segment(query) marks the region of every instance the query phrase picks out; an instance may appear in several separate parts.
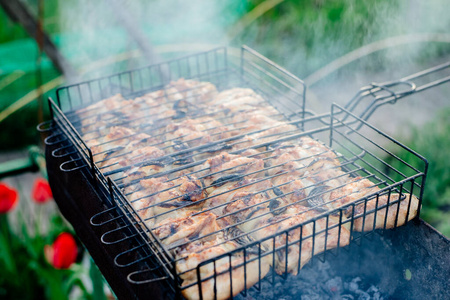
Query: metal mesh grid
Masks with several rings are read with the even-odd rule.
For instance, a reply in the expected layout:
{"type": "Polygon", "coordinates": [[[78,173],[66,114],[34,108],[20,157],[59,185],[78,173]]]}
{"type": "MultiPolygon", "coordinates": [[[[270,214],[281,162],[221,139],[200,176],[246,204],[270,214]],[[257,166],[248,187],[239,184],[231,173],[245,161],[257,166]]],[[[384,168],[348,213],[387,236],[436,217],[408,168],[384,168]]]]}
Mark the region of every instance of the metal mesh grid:
{"type": "MultiPolygon", "coordinates": [[[[195,272],[197,281],[182,285],[178,281],[178,288],[183,290],[198,289],[199,298],[208,297],[208,287],[201,293],[202,284],[213,283],[213,297],[220,297],[221,293],[234,296],[233,288],[246,291],[250,284],[258,289],[261,279],[298,272],[311,256],[322,257],[330,249],[337,251],[337,246],[345,246],[351,239],[355,240],[377,228],[386,228],[390,208],[396,208],[393,227],[397,226],[401,203],[407,203],[407,221],[414,193],[420,200],[426,169],[426,161],[420,156],[381,133],[344,109],[334,105],[332,114],[305,118],[304,101],[304,87],[294,88],[286,82],[286,78],[296,81],[296,77],[269,63],[267,68],[260,67],[252,60],[257,59],[264,64],[269,62],[255,53],[244,48],[239,69],[230,68],[230,63],[225,59],[223,65],[217,62],[211,75],[207,66],[204,73],[198,67],[194,79],[210,79],[221,90],[234,86],[251,86],[276,108],[278,113],[269,116],[292,126],[290,131],[284,131],[263,135],[263,140],[245,147],[233,147],[244,137],[270,132],[273,127],[264,128],[186,148],[180,147],[178,142],[166,147],[173,152],[154,160],[137,163],[134,167],[159,166],[178,161],[181,166],[124,182],[125,177],[115,175],[131,170],[130,165],[109,170],[110,164],[99,168],[95,165],[106,161],[96,159],[95,155],[106,153],[101,151],[94,154],[87,145],[90,139],[83,141],[77,131],[83,131],[83,117],[72,112],[62,113],[54,103],[54,119],[59,127],[65,127],[65,134],[75,146],[75,151],[68,151],[70,142],[53,152],[72,155],[70,162],[80,168],[87,165],[95,177],[99,179],[109,198],[120,208],[122,216],[114,216],[108,222],[125,219],[125,226],[117,228],[117,232],[131,227],[136,232],[130,235],[125,234],[125,239],[138,235],[152,251],[146,253],[137,260],[126,261],[125,265],[141,262],[147,258],[157,258],[156,267],[149,267],[130,275],[128,280],[138,283],[168,279],[177,280],[176,274],[182,277],[189,272],[195,272]],[[188,243],[171,247],[163,246],[165,240],[155,236],[149,224],[150,220],[192,205],[185,205],[144,219],[141,212],[152,207],[148,206],[137,209],[129,198],[136,190],[132,188],[144,179],[158,178],[169,175],[168,182],[189,176],[203,179],[219,175],[219,180],[212,181],[205,189],[240,182],[239,186],[226,190],[225,194],[248,187],[253,188],[251,195],[265,195],[261,202],[218,216],[218,220],[235,216],[241,212],[251,209],[269,211],[258,214],[253,213],[248,219],[221,228],[190,240],[189,243],[204,240],[219,233],[226,234],[243,224],[272,215],[281,217],[251,231],[235,231],[233,238],[222,242],[238,241],[239,246],[225,253],[203,261],[196,266],[180,272],[175,266],[184,257],[173,257],[173,250],[188,243]],[[322,159],[326,152],[340,163],[333,166],[340,171],[333,176],[316,181],[311,185],[286,193],[280,190],[289,183],[273,184],[273,180],[292,172],[303,172],[322,159]],[[300,200],[282,205],[279,200],[337,179],[347,176],[356,182],[369,179],[375,191],[361,195],[361,199],[356,199],[336,205],[345,195],[323,202],[323,198],[344,187],[346,182],[326,189],[314,189],[300,200]],[[248,149],[261,149],[258,153],[248,154],[244,157],[263,162],[262,168],[236,175],[235,169],[231,168],[199,176],[203,170],[196,169],[222,150],[238,156],[248,149]],[[297,161],[306,160],[310,163],[293,170],[269,174],[283,164],[270,164],[276,157],[275,152],[291,147],[296,147],[300,138],[313,143],[322,150],[297,161]],[[405,152],[414,154],[418,161],[408,163],[393,155],[393,151],[368,138],[369,134],[361,134],[355,124],[377,134],[381,139],[405,152]],[[396,170],[383,161],[383,155],[390,155],[410,167],[412,174],[400,174],[405,178],[401,181],[392,180],[383,168],[396,170]],[[270,234],[255,239],[252,234],[291,219],[294,216],[307,216],[270,234]],[[145,273],[152,273],[161,268],[165,269],[166,276],[135,279],[145,273]],[[282,214],[288,209],[306,203],[305,209],[290,215],[282,214]],[[227,277],[229,292],[222,292],[216,284],[227,277]],[[210,276],[202,277],[202,268],[210,268],[214,268],[210,276]],[[314,140],[329,141],[329,147],[339,148],[339,153],[314,140]],[[266,69],[274,68],[283,74],[281,79],[266,69]],[[288,254],[295,248],[300,252],[292,258],[288,254]],[[265,186],[253,189],[268,180],[272,182],[270,186],[265,186]],[[271,277],[267,275],[266,265],[272,265],[271,277]],[[293,106],[294,99],[299,99],[303,106],[293,106]],[[257,269],[257,275],[250,275],[248,268],[257,269]],[[236,287],[233,283],[233,279],[244,282],[236,287]],[[360,230],[354,231],[355,221],[359,222],[360,230]],[[332,238],[337,239],[332,246],[327,241],[332,238]],[[303,261],[302,252],[309,252],[303,261]],[[104,179],[110,175],[115,181],[104,179]],[[287,146],[283,142],[294,142],[287,146]]],[[[220,51],[216,50],[209,53],[191,57],[148,68],[150,74],[157,69],[160,73],[160,80],[153,80],[158,83],[137,93],[138,87],[133,84],[133,78],[138,78],[142,88],[142,76],[133,76],[135,71],[58,90],[58,106],[67,105],[72,110],[115,94],[118,90],[113,86],[123,86],[122,79],[131,83],[118,89],[129,97],[139,96],[147,92],[162,91],[161,99],[170,99],[164,103],[176,104],[177,100],[171,102],[171,92],[167,88],[167,78],[178,78],[169,71],[176,65],[177,75],[193,75],[188,62],[183,70],[183,62],[194,61],[197,65],[203,56],[209,67],[208,57],[213,57],[217,61],[220,51]],[[108,89],[101,89],[101,81],[108,82],[108,89]],[[91,91],[94,85],[100,86],[97,92],[91,91]],[[78,91],[78,97],[72,91],[78,91]]],[[[162,134],[158,132],[173,120],[182,120],[212,116],[217,119],[225,112],[219,109],[208,113],[190,111],[155,120],[150,124],[138,122],[146,134],[152,133],[146,140],[162,134]]],[[[145,249],[141,243],[137,248],[129,249],[115,259],[117,264],[132,251],[145,249]]],[[[190,97],[197,98],[201,85],[180,92],[190,92],[190,97]]],[[[241,132],[249,129],[233,123],[224,123],[241,132]]],[[[154,196],[163,191],[141,195],[140,199],[154,196]]],[[[217,206],[213,206],[206,210],[210,212],[230,202],[217,206]]],[[[176,200],[178,196],[164,200],[167,204],[176,200]]],[[[209,196],[200,200],[206,202],[213,197],[209,196]]],[[[104,214],[116,211],[114,206],[104,214]]],[[[161,116],[160,112],[146,116],[161,116]]],[[[157,112],[159,105],[150,108],[157,112]]],[[[149,146],[161,146],[157,142],[149,146]]],[[[195,138],[184,142],[193,143],[195,138]]],[[[97,117],[103,114],[94,112],[97,117]]]]}

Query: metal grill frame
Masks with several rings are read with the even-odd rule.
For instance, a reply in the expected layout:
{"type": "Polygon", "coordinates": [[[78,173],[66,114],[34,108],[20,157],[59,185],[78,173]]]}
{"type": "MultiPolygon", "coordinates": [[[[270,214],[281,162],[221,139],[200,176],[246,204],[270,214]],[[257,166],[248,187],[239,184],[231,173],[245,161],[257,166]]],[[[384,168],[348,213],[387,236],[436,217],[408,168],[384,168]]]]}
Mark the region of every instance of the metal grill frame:
{"type": "MultiPolygon", "coordinates": [[[[64,87],[57,90],[57,103],[49,99],[53,122],[46,128],[40,129],[52,131],[52,135],[45,140],[48,145],[58,144],[62,145],[51,154],[58,157],[67,157],[67,162],[61,165],[61,170],[68,172],[76,170],[86,171],[103,192],[107,209],[91,218],[92,226],[102,226],[106,223],[120,221],[125,225],[116,229],[124,235],[123,239],[108,241],[109,231],[101,238],[105,244],[121,242],[128,239],[137,241],[137,246],[117,256],[115,262],[117,266],[140,265],[141,270],[129,274],[128,279],[132,283],[143,284],[155,281],[166,281],[177,296],[182,288],[176,271],[173,257],[146,226],[144,222],[114,182],[100,171],[95,164],[92,153],[70,121],[72,111],[100,100],[117,91],[130,95],[143,93],[147,91],[161,88],[172,79],[176,79],[182,73],[180,63],[193,59],[197,64],[200,57],[205,57],[207,62],[209,54],[216,60],[223,51],[225,59],[223,65],[217,64],[219,70],[214,70],[212,74],[199,72],[194,78],[211,78],[221,72],[238,77],[240,82],[252,86],[252,80],[263,81],[271,89],[280,92],[270,81],[276,82],[287,89],[287,94],[291,93],[289,100],[300,98],[298,109],[292,114],[288,109],[284,114],[287,119],[299,121],[300,127],[305,131],[297,136],[308,136],[328,134],[329,146],[340,143],[337,134],[346,139],[350,136],[357,135],[388,153],[392,152],[374,143],[364,135],[360,134],[361,127],[365,127],[390,143],[415,156],[422,165],[416,174],[406,177],[402,180],[393,182],[375,194],[340,208],[274,235],[201,263],[197,268],[198,283],[209,278],[200,278],[200,268],[225,257],[230,257],[236,253],[246,253],[247,249],[260,244],[264,241],[272,240],[275,245],[275,238],[289,234],[293,229],[300,228],[312,222],[315,229],[315,222],[320,218],[327,217],[333,213],[340,215],[341,222],[344,209],[354,210],[357,203],[366,203],[381,194],[396,191],[402,192],[409,183],[412,194],[415,186],[419,189],[418,197],[421,203],[427,168],[427,161],[418,154],[384,134],[345,108],[333,104],[331,114],[316,115],[305,108],[305,97],[306,89],[302,81],[249,48],[243,47],[241,52],[240,67],[234,68],[227,57],[226,48],[221,48],[146,68],[152,72],[159,71],[160,79],[153,88],[137,91],[132,81],[134,72],[147,69],[145,68],[122,73],[100,79],[64,87]],[[139,258],[122,264],[119,260],[133,251],[139,252],[139,258]],[[81,101],[88,92],[91,102],[77,102],[72,94],[76,89],[81,101]],[[285,82],[286,77],[301,87],[293,87],[285,82]],[[99,84],[100,88],[97,94],[92,91],[92,84],[99,84]],[[254,58],[266,67],[255,67],[254,58]],[[101,89],[101,82],[108,82],[107,90],[101,89]],[[171,64],[175,65],[178,71],[172,72],[171,64]],[[271,68],[275,70],[276,76],[267,70],[271,68]],[[144,274],[148,276],[142,279],[134,279],[144,274]],[[122,84],[126,77],[131,84],[122,84]],[[119,79],[119,85],[113,81],[119,79]],[[107,221],[98,221],[105,217],[107,221]],[[66,97],[67,101],[62,100],[66,97]]],[[[314,241],[317,233],[314,228],[314,234],[309,237],[300,236],[296,242],[286,243],[284,250],[309,238],[314,241]]],[[[354,242],[373,232],[355,233],[351,230],[354,242]]],[[[339,247],[314,257],[323,260],[328,253],[338,253],[339,247]]],[[[353,217],[348,220],[352,229],[353,217]]],[[[278,276],[272,270],[272,283],[274,276],[278,276]]],[[[377,206],[376,211],[386,208],[377,206]]],[[[268,91],[258,90],[264,95],[268,91]]],[[[281,249],[274,249],[270,255],[281,249]]],[[[365,211],[363,218],[370,213],[365,211]]],[[[261,264],[261,252],[258,258],[261,264]]],[[[244,260],[244,269],[248,262],[244,260]]],[[[325,233],[331,228],[326,227],[325,233]]],[[[348,148],[347,153],[353,153],[348,148]]],[[[246,288],[242,293],[246,295],[246,288]]],[[[340,222],[339,227],[345,224],[340,222]]],[[[213,277],[220,275],[215,273],[213,277]]]]}

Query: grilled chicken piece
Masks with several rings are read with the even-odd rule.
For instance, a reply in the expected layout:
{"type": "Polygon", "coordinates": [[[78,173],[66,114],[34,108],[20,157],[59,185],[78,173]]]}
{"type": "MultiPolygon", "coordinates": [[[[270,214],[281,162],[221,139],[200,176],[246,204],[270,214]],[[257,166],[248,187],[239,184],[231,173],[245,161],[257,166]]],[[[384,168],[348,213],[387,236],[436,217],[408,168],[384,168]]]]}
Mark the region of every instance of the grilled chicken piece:
{"type": "Polygon", "coordinates": [[[101,117],[100,119],[112,117],[108,113],[115,112],[113,111],[118,110],[125,105],[128,104],[128,100],[126,100],[121,94],[117,94],[93,104],[85,108],[79,109],[77,112],[78,117],[81,119],[82,127],[87,127],[87,126],[95,123],[99,116],[101,117]],[[109,115],[102,116],[106,113],[109,115]]]}
{"type": "Polygon", "coordinates": [[[346,177],[332,177],[331,179],[320,176],[308,177],[302,176],[296,171],[291,171],[272,178],[272,180],[274,187],[278,188],[282,195],[289,203],[300,204],[304,206],[310,207],[320,211],[330,211],[343,205],[337,205],[332,193],[337,190],[343,187],[346,177]]]}
{"type": "Polygon", "coordinates": [[[338,160],[327,158],[322,159],[316,159],[311,162],[309,166],[282,172],[272,178],[273,185],[279,188],[289,202],[311,207],[322,210],[331,210],[335,208],[331,198],[331,190],[340,188],[348,183],[350,179],[347,173],[340,170],[338,160]]]}
{"type": "Polygon", "coordinates": [[[261,106],[263,107],[255,108],[250,110],[238,112],[232,115],[232,122],[237,125],[234,127],[243,127],[243,124],[259,124],[279,122],[281,121],[279,115],[280,115],[278,111],[272,107],[268,106],[261,106]]]}
{"type": "Polygon", "coordinates": [[[133,148],[134,149],[156,142],[156,140],[145,134],[138,134],[134,131],[128,128],[122,127],[110,127],[110,133],[100,140],[91,140],[88,144],[91,148],[92,153],[94,158],[94,162],[96,162],[98,167],[104,172],[110,171],[119,167],[117,163],[127,158],[122,155],[130,154],[133,148]]]}
{"type": "Polygon", "coordinates": [[[109,128],[115,125],[123,124],[122,126],[147,128],[151,127],[152,121],[156,119],[156,117],[151,118],[151,113],[158,113],[158,118],[165,115],[163,110],[152,109],[151,112],[148,104],[139,97],[132,100],[126,100],[119,94],[117,95],[97,103],[86,108],[91,115],[87,117],[86,113],[80,115],[82,128],[80,129],[84,134],[84,139],[89,139],[101,137],[108,133],[109,128]]]}
{"type": "Polygon", "coordinates": [[[217,107],[219,111],[224,112],[224,115],[229,117],[230,123],[234,124],[235,128],[242,128],[242,122],[248,120],[249,115],[245,115],[245,113],[249,113],[253,115],[275,116],[280,114],[277,110],[267,104],[267,103],[260,95],[256,94],[253,90],[244,88],[235,88],[227,90],[220,93],[208,104],[212,107],[217,107]],[[244,112],[244,116],[240,114],[244,112]]]}
{"type": "Polygon", "coordinates": [[[168,167],[164,161],[165,152],[155,147],[152,146],[142,147],[143,148],[136,147],[137,149],[132,151],[127,155],[120,160],[117,167],[124,168],[131,167],[123,172],[124,176],[123,181],[125,185],[129,185],[144,177],[166,170],[168,167]]]}
{"type": "Polygon", "coordinates": [[[135,146],[133,143],[133,147],[138,148],[130,152],[130,156],[126,156],[126,159],[124,159],[120,162],[120,166],[123,167],[137,165],[141,164],[143,162],[159,158],[165,155],[165,152],[156,147],[150,146],[140,148],[135,146]]]}
{"type": "Polygon", "coordinates": [[[279,173],[279,172],[295,170],[301,172],[301,174],[307,171],[306,167],[310,168],[310,173],[315,173],[313,169],[319,169],[322,167],[318,165],[313,166],[312,164],[316,162],[320,159],[327,158],[331,160],[336,165],[340,165],[339,161],[335,160],[336,154],[332,151],[321,144],[309,138],[302,138],[298,145],[290,143],[281,143],[273,152],[267,163],[273,167],[267,171],[271,175],[279,173]]]}
{"type": "Polygon", "coordinates": [[[244,156],[249,158],[264,159],[266,156],[266,154],[259,151],[255,149],[245,149],[244,151],[240,152],[239,151],[239,155],[244,156]]]}
{"type": "Polygon", "coordinates": [[[259,126],[255,125],[253,129],[255,129],[257,133],[251,133],[251,132],[242,138],[237,140],[233,144],[233,150],[238,150],[248,148],[253,148],[258,150],[263,151],[270,145],[278,142],[280,138],[286,137],[298,130],[296,126],[287,124],[283,122],[273,123],[273,126],[269,128],[264,125],[259,126]]]}
{"type": "MultiPolygon", "coordinates": [[[[154,225],[153,232],[169,250],[181,245],[189,243],[191,241],[200,239],[209,234],[217,233],[220,229],[220,228],[216,221],[216,214],[206,212],[193,216],[194,211],[185,211],[185,216],[169,217],[154,225]]],[[[211,239],[215,237],[209,237],[206,239],[211,239]]]]}
{"type": "Polygon", "coordinates": [[[257,240],[262,239],[268,236],[275,235],[274,239],[269,239],[263,242],[266,248],[273,250],[274,240],[276,249],[275,266],[275,270],[279,275],[287,272],[295,274],[310,260],[313,255],[317,255],[326,250],[344,246],[349,244],[350,238],[350,233],[348,229],[339,222],[340,217],[331,215],[327,220],[326,216],[315,210],[299,205],[290,205],[286,207],[285,213],[274,216],[265,220],[256,227],[259,229],[250,234],[257,240]],[[314,217],[316,221],[311,221],[314,217]],[[305,224],[301,226],[297,225],[305,224]]]}
{"type": "Polygon", "coordinates": [[[84,126],[81,130],[83,133],[83,139],[87,144],[89,146],[94,146],[91,141],[95,139],[95,142],[104,141],[106,136],[112,134],[117,135],[115,134],[120,134],[119,131],[123,131],[129,128],[122,126],[115,126],[122,123],[118,121],[116,114],[112,118],[114,119],[107,119],[106,116],[103,120],[104,115],[98,115],[95,117],[91,118],[92,124],[88,124],[84,126]]]}
{"type": "Polygon", "coordinates": [[[354,179],[350,176],[356,172],[352,171],[346,172],[342,171],[339,164],[337,160],[334,160],[327,158],[324,159],[315,160],[315,161],[309,165],[304,175],[309,177],[311,182],[312,181],[319,185],[326,185],[335,188],[337,188],[347,184],[354,179]],[[322,164],[323,169],[318,169],[316,168],[322,164]]]}
{"type": "Polygon", "coordinates": [[[166,98],[152,98],[157,96],[151,96],[156,93],[154,92],[139,97],[134,100],[136,104],[132,106],[125,107],[123,113],[127,118],[130,125],[139,127],[144,131],[149,131],[154,132],[155,128],[159,128],[171,122],[173,118],[177,115],[177,111],[171,108],[164,102],[166,98]]]}
{"type": "Polygon", "coordinates": [[[251,108],[260,107],[262,103],[263,105],[267,105],[262,97],[256,93],[252,89],[244,88],[233,88],[221,92],[215,96],[212,100],[208,105],[223,105],[227,107],[237,107],[247,105],[251,105],[251,108]]]}
{"type": "Polygon", "coordinates": [[[229,181],[238,180],[242,179],[243,177],[247,178],[264,177],[264,162],[262,159],[246,157],[239,155],[233,155],[223,151],[221,154],[211,157],[203,164],[194,168],[196,172],[196,176],[200,178],[204,181],[206,187],[209,188],[223,184],[229,181]]]}
{"type": "Polygon", "coordinates": [[[203,117],[195,119],[187,119],[179,123],[172,123],[166,127],[166,140],[175,140],[178,142],[182,142],[186,143],[191,147],[198,146],[230,137],[233,135],[226,126],[210,117],[203,117]]]}
{"type": "Polygon", "coordinates": [[[391,195],[385,194],[378,197],[378,202],[376,198],[368,201],[367,204],[363,203],[356,206],[353,216],[354,216],[354,229],[358,231],[371,231],[375,229],[391,229],[402,225],[416,217],[419,206],[419,199],[412,194],[404,193],[399,198],[400,194],[392,193],[391,195]],[[397,202],[393,204],[389,203],[397,202]],[[400,208],[398,207],[400,202],[400,208]],[[376,219],[375,216],[375,211],[376,213],[376,219]]]}
{"type": "Polygon", "coordinates": [[[216,87],[212,83],[206,82],[201,82],[193,80],[188,80],[181,78],[176,81],[172,81],[165,89],[168,97],[171,100],[177,100],[184,99],[194,105],[199,104],[203,104],[212,99],[218,94],[216,87]]]}
{"type": "Polygon", "coordinates": [[[223,208],[222,212],[225,217],[227,222],[231,224],[237,224],[236,226],[243,232],[251,232],[261,223],[272,216],[271,212],[274,212],[280,201],[277,199],[272,199],[268,192],[254,193],[246,191],[239,191],[233,195],[228,205],[223,208]]]}
{"type": "Polygon", "coordinates": [[[118,146],[125,146],[132,141],[148,139],[152,139],[150,135],[143,133],[138,133],[134,130],[126,127],[118,126],[114,126],[109,129],[108,134],[103,137],[99,138],[94,141],[90,141],[87,145],[94,149],[92,149],[93,153],[97,153],[114,148],[118,146]]]}
{"type": "MultiPolygon", "coordinates": [[[[83,138],[86,140],[102,137],[108,133],[111,126],[120,124],[129,127],[138,128],[142,131],[151,131],[155,127],[170,123],[172,118],[178,114],[174,109],[168,108],[163,97],[164,94],[161,90],[143,95],[132,100],[125,100],[120,94],[97,103],[86,108],[93,115],[82,118],[82,128],[81,130],[84,134],[83,138]]],[[[82,112],[81,116],[86,116],[82,112]]]]}
{"type": "Polygon", "coordinates": [[[231,181],[235,179],[231,178],[230,177],[229,181],[218,187],[210,193],[207,199],[205,200],[204,209],[208,208],[208,209],[213,211],[217,216],[223,216],[225,207],[231,203],[232,203],[233,199],[238,200],[234,198],[237,193],[243,193],[247,192],[252,193],[262,193],[266,190],[268,190],[268,186],[270,186],[270,181],[252,178],[248,179],[239,179],[236,181],[231,181]]]}
{"type": "Polygon", "coordinates": [[[92,147],[94,154],[94,160],[99,168],[104,172],[108,172],[128,165],[124,165],[127,163],[131,166],[145,160],[146,155],[150,156],[150,158],[154,156],[153,152],[157,151],[161,153],[160,156],[164,155],[164,152],[155,147],[148,146],[152,144],[157,144],[157,140],[152,138],[148,138],[144,137],[129,141],[125,146],[116,146],[108,149],[107,144],[100,144],[97,146],[92,147]]]}
{"type": "Polygon", "coordinates": [[[267,164],[272,165],[268,170],[268,174],[273,176],[272,181],[275,187],[279,188],[289,202],[311,207],[321,210],[330,210],[334,208],[330,203],[328,190],[334,187],[339,187],[346,183],[349,179],[348,175],[341,171],[339,161],[336,157],[336,154],[321,144],[309,138],[302,138],[298,145],[283,143],[276,148],[267,160],[267,164]]]}
{"type": "Polygon", "coordinates": [[[139,184],[141,189],[137,189],[131,186],[125,190],[125,194],[130,194],[129,199],[132,204],[145,219],[153,219],[153,221],[149,220],[149,224],[154,224],[171,217],[175,214],[182,210],[197,211],[201,209],[204,203],[203,199],[207,196],[200,181],[193,177],[183,177],[173,180],[169,180],[167,176],[162,177],[146,179],[141,180],[139,184]]]}
{"type": "MultiPolygon", "coordinates": [[[[286,272],[297,273],[300,268],[309,261],[311,257],[326,250],[347,245],[350,240],[350,233],[347,228],[341,225],[340,220],[346,220],[345,215],[332,215],[328,218],[320,217],[321,211],[296,204],[290,204],[287,198],[272,190],[259,193],[254,193],[238,191],[231,198],[228,205],[223,208],[222,213],[228,223],[233,224],[243,232],[248,234],[252,241],[261,239],[288,230],[287,241],[285,233],[275,238],[275,248],[281,248],[276,253],[276,260],[275,270],[280,274],[286,272]],[[292,227],[304,223],[303,229],[298,228],[288,231],[292,227]],[[295,243],[289,247],[286,255],[286,243],[295,243]],[[315,226],[310,220],[316,217],[315,226]],[[301,256],[299,248],[301,238],[301,256]],[[310,237],[314,235],[314,243],[310,237]],[[300,255],[301,261],[299,266],[300,255]]],[[[273,249],[273,239],[263,242],[266,249],[273,249]]]]}
{"type": "Polygon", "coordinates": [[[117,115],[105,113],[104,114],[91,117],[82,121],[83,122],[82,126],[80,130],[82,132],[82,136],[83,140],[89,144],[90,140],[96,139],[100,139],[109,133],[111,127],[119,124],[117,115]]]}
{"type": "Polygon", "coordinates": [[[264,277],[269,271],[272,260],[270,255],[265,255],[261,249],[262,255],[258,255],[260,250],[247,249],[244,256],[244,251],[236,251],[241,245],[234,241],[227,241],[222,235],[217,235],[216,239],[208,241],[202,240],[198,240],[187,245],[179,249],[176,256],[177,261],[176,266],[177,272],[183,280],[182,287],[182,294],[187,299],[200,299],[199,286],[201,287],[201,294],[203,299],[227,299],[236,295],[246,288],[249,288],[264,277]],[[214,258],[218,258],[212,262],[202,265],[199,269],[200,282],[198,281],[197,272],[197,266],[201,263],[214,258]],[[232,252],[230,256],[225,254],[232,252]],[[218,259],[221,255],[225,255],[218,259]]]}
{"type": "MultiPolygon", "coordinates": [[[[306,179],[301,175],[303,175],[301,171],[293,171],[289,171],[277,176],[272,178],[272,182],[274,186],[278,188],[284,195],[285,199],[290,203],[297,203],[301,201],[306,198],[307,194],[306,193],[306,188],[308,187],[308,183],[301,179],[306,179]]],[[[298,203],[303,205],[305,203],[298,203]]]]}
{"type": "MultiPolygon", "coordinates": [[[[332,201],[334,207],[342,207],[366,196],[379,190],[377,186],[374,183],[367,179],[359,176],[360,177],[353,178],[342,186],[338,188],[331,191],[328,198],[332,201]]],[[[351,208],[349,206],[349,211],[351,208]]]]}
{"type": "Polygon", "coordinates": [[[359,199],[368,198],[368,200],[358,201],[354,209],[350,205],[347,209],[347,215],[350,217],[353,213],[354,223],[354,229],[358,231],[370,231],[376,229],[390,229],[404,224],[408,221],[414,218],[417,214],[419,203],[418,198],[411,194],[403,193],[400,198],[398,193],[393,193],[383,192],[377,197],[374,193],[380,193],[380,189],[372,182],[366,178],[356,177],[348,183],[340,188],[333,190],[330,194],[330,200],[334,207],[342,207],[355,202],[359,199]],[[376,212],[376,221],[375,218],[375,210],[376,212]]]}

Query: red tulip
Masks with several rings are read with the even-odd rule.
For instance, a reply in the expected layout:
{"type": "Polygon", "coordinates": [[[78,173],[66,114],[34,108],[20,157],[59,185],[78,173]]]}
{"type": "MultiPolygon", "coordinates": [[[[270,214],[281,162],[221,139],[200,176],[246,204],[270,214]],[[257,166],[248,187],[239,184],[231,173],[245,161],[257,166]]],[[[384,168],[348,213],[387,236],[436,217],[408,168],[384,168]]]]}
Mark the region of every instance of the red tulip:
{"type": "Polygon", "coordinates": [[[41,178],[39,178],[35,181],[32,193],[32,197],[36,203],[42,204],[47,202],[53,198],[51,189],[48,183],[45,179],[41,178]]]}
{"type": "Polygon", "coordinates": [[[51,246],[49,245],[45,246],[45,255],[50,264],[51,264],[57,269],[66,269],[70,267],[75,261],[77,257],[78,251],[77,245],[75,239],[70,233],[64,232],[59,235],[51,246]]]}
{"type": "Polygon", "coordinates": [[[0,214],[3,214],[8,212],[13,209],[16,205],[18,201],[18,193],[15,189],[11,188],[5,184],[1,183],[0,184],[0,214]]]}

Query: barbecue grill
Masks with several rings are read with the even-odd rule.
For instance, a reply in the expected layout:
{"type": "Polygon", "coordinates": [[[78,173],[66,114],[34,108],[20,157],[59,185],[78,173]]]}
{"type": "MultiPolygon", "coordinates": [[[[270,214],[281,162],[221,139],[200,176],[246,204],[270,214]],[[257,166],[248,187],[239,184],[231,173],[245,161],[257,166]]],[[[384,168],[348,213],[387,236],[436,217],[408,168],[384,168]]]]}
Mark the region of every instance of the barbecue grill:
{"type": "MultiPolygon", "coordinates": [[[[45,141],[49,180],[56,200],[63,214],[71,223],[114,291],[119,298],[145,297],[164,298],[178,298],[188,289],[194,289],[200,299],[207,299],[211,297],[203,286],[212,281],[212,297],[218,297],[220,280],[228,280],[228,296],[239,293],[239,297],[257,297],[267,292],[268,286],[290,281],[288,273],[309,272],[300,257],[292,268],[288,254],[283,258],[281,267],[265,272],[265,264],[276,259],[282,253],[289,254],[294,247],[303,251],[303,245],[308,244],[312,260],[307,266],[327,262],[338,267],[344,255],[358,257],[361,263],[369,264],[375,254],[369,255],[364,251],[398,238],[406,244],[419,237],[449,246],[448,241],[431,229],[423,230],[424,224],[419,218],[421,202],[428,162],[420,155],[371,126],[367,120],[378,107],[409,95],[449,81],[450,77],[443,77],[418,87],[411,81],[449,69],[450,63],[392,82],[366,86],[344,107],[333,104],[329,113],[319,114],[307,109],[306,88],[302,81],[256,52],[244,46],[239,57],[228,54],[226,47],[57,89],[56,101],[48,98],[52,120],[40,125],[39,130],[49,134],[45,141]],[[297,141],[304,138],[323,142],[322,146],[336,154],[344,177],[370,179],[376,191],[334,208],[330,208],[327,202],[316,200],[333,191],[318,188],[302,201],[307,201],[313,216],[299,223],[259,239],[249,239],[245,233],[239,231],[232,239],[248,238],[239,247],[201,262],[187,271],[194,272],[195,278],[189,285],[183,284],[182,275],[176,265],[181,261],[156,233],[148,221],[159,216],[144,217],[128,198],[126,188],[138,184],[138,179],[125,180],[124,174],[134,167],[158,166],[170,163],[176,167],[149,175],[144,178],[157,178],[177,172],[202,173],[196,169],[222,150],[238,155],[248,149],[259,149],[270,161],[271,154],[285,142],[297,141]],[[206,116],[219,119],[223,111],[209,112],[191,110],[182,104],[184,100],[202,97],[203,84],[182,89],[183,99],[176,98],[170,84],[181,78],[212,83],[221,91],[236,87],[251,88],[264,98],[265,103],[277,109],[276,119],[296,127],[294,130],[271,133],[247,147],[239,138],[260,134],[264,130],[255,130],[239,135],[213,140],[206,143],[180,147],[180,143],[173,143],[171,152],[155,160],[140,161],[136,166],[99,166],[98,152],[93,151],[86,138],[82,139],[84,116],[81,112],[89,111],[89,106],[119,93],[127,99],[137,99],[145,94],[157,92],[161,98],[175,107],[176,114],[169,117],[149,113],[136,119],[154,118],[151,124],[136,124],[126,120],[114,121],[113,125],[134,126],[151,135],[158,135],[159,129],[172,123],[206,116]],[[242,280],[242,290],[236,291],[232,280],[242,280]],[[249,285],[250,269],[257,274],[257,280],[249,285]],[[203,268],[212,268],[212,274],[202,278],[203,268]],[[393,166],[393,159],[404,166],[401,172],[393,166]],[[218,266],[225,261],[231,266],[221,271],[218,266]],[[338,239],[335,246],[328,245],[332,235],[338,239]],[[240,270],[243,276],[236,279],[233,274],[240,270]],[[233,264],[234,257],[242,258],[239,264],[233,264]],[[414,221],[398,228],[415,215],[414,221]],[[229,147],[241,143],[245,146],[236,148],[229,147]],[[311,228],[312,232],[305,234],[305,228],[311,228]],[[415,212],[414,199],[419,200],[415,212]],[[393,216],[393,225],[387,221],[393,216]],[[404,208],[406,216],[399,214],[404,208]],[[280,238],[286,241],[279,246],[280,238]],[[365,247],[371,243],[376,246],[365,247]]],[[[278,185],[267,201],[273,215],[281,215],[286,208],[280,205],[276,200],[290,195],[282,194],[278,185]]],[[[217,186],[241,180],[249,174],[239,175],[232,171],[211,184],[217,186]]],[[[448,268],[431,259],[430,265],[448,272],[448,268]]],[[[386,246],[379,261],[387,259],[392,249],[386,246]]],[[[276,167],[266,163],[262,172],[268,172],[276,167]]],[[[432,295],[445,295],[445,290],[435,289],[432,295]]],[[[415,278],[409,282],[423,285],[424,280],[415,278]]],[[[241,183],[249,186],[256,185],[257,180],[241,183]]],[[[396,257],[411,257],[412,251],[396,257]]],[[[377,275],[384,276],[383,271],[376,270],[377,275]]],[[[433,243],[429,243],[425,247],[433,248],[433,243]]],[[[441,257],[448,260],[448,252],[441,257]]],[[[93,112],[94,117],[104,114],[93,112]]]]}

